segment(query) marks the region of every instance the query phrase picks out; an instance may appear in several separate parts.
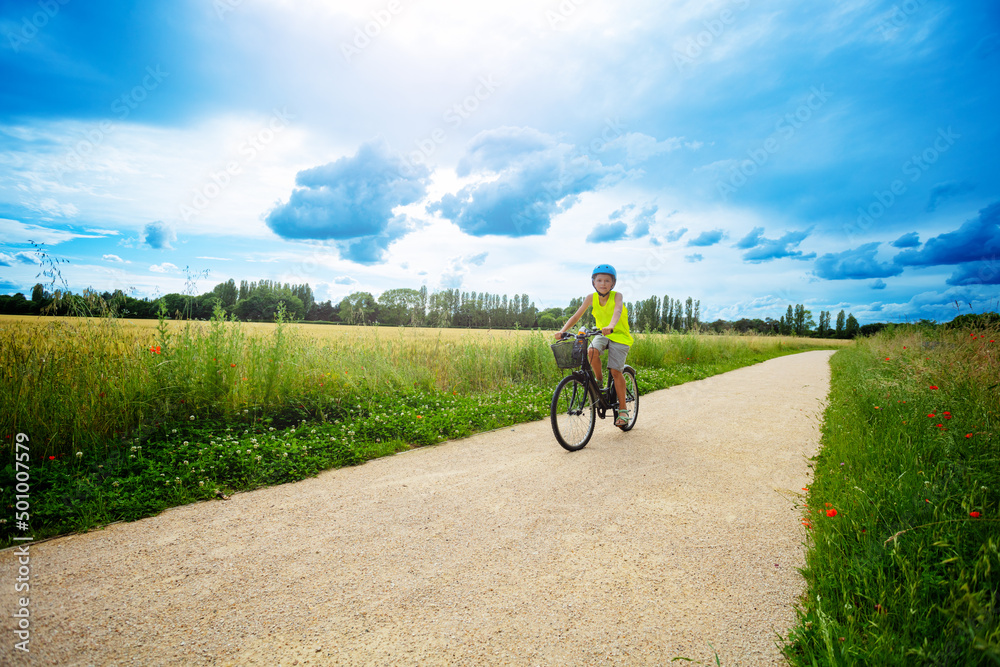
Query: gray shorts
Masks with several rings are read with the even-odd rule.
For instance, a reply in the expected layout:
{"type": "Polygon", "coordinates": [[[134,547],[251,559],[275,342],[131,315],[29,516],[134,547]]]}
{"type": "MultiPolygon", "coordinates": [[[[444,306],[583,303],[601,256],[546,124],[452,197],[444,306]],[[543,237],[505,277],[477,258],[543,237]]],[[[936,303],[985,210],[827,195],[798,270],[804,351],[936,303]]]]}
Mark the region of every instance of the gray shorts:
{"type": "Polygon", "coordinates": [[[630,346],[612,341],[604,335],[597,335],[591,341],[591,348],[595,349],[601,352],[606,349],[608,350],[608,368],[620,371],[624,369],[627,354],[630,346]]]}

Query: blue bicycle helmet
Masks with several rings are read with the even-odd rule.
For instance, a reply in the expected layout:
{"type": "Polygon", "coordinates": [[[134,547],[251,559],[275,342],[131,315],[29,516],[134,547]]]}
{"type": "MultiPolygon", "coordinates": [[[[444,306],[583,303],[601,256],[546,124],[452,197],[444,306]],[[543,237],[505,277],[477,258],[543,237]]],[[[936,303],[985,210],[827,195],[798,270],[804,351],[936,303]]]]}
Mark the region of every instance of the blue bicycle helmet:
{"type": "Polygon", "coordinates": [[[595,267],[592,272],[592,281],[593,277],[600,273],[608,274],[612,276],[616,282],[617,278],[617,274],[615,268],[609,264],[600,264],[595,267]]]}

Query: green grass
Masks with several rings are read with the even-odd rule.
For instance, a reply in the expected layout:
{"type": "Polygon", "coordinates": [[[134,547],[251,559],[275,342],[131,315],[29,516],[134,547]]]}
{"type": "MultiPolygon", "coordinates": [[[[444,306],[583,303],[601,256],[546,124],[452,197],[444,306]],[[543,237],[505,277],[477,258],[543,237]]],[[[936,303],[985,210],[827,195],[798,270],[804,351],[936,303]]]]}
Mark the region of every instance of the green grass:
{"type": "Polygon", "coordinates": [[[1000,385],[1000,332],[995,328],[957,330],[895,327],[838,353],[832,359],[832,388],[804,516],[809,538],[804,574],[809,586],[785,652],[794,665],[969,665],[1000,663],[1000,385]]]}
{"type": "MultiPolygon", "coordinates": [[[[21,534],[15,521],[17,473],[13,443],[19,432],[31,438],[26,448],[31,501],[31,529],[35,539],[151,515],[169,507],[307,477],[320,471],[547,416],[552,389],[563,374],[553,363],[549,334],[527,331],[514,336],[446,336],[432,330],[415,337],[395,329],[355,329],[332,339],[305,335],[298,326],[280,323],[260,335],[219,314],[205,326],[174,326],[162,320],[155,331],[132,328],[114,320],[55,322],[40,328],[29,322],[0,326],[0,357],[7,382],[0,386],[0,399],[9,407],[0,417],[7,456],[0,473],[0,501],[9,515],[0,518],[0,546],[21,534]]],[[[653,334],[638,336],[628,361],[639,370],[639,389],[645,393],[821,345],[820,341],[757,337],[706,337],[653,334]]]]}

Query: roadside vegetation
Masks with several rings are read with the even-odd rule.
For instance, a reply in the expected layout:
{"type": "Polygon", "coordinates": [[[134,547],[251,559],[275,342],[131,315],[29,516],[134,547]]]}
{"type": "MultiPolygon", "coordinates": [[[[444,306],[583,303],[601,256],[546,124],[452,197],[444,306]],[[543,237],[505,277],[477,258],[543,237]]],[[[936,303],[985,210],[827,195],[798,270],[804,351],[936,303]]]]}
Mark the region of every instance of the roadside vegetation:
{"type": "Polygon", "coordinates": [[[809,585],[785,651],[793,665],[975,665],[1000,663],[1000,330],[994,315],[961,318],[957,326],[895,326],[840,352],[832,358],[832,387],[823,430],[821,451],[814,463],[814,481],[806,491],[803,521],[809,540],[804,574],[809,585]]]}
{"type": "MultiPolygon", "coordinates": [[[[372,458],[546,417],[552,389],[563,372],[554,365],[550,349],[552,334],[535,331],[482,331],[373,327],[327,327],[286,323],[281,312],[275,324],[249,324],[231,320],[220,307],[209,322],[160,321],[143,325],[113,318],[0,318],[0,401],[5,407],[0,419],[5,455],[0,472],[0,502],[7,509],[0,521],[0,546],[22,533],[14,521],[16,476],[15,443],[19,433],[28,438],[31,530],[35,539],[148,516],[172,506],[304,478],[330,468],[357,464],[372,458]]],[[[850,343],[791,337],[641,334],[630,352],[629,362],[638,369],[640,390],[646,393],[795,352],[850,343]]]]}

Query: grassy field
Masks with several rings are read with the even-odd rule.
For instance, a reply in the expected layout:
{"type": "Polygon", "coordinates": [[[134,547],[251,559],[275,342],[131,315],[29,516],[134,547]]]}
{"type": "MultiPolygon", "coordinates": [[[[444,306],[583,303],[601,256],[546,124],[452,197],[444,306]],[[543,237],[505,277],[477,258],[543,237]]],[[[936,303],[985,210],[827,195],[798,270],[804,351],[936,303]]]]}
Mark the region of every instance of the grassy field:
{"type": "Polygon", "coordinates": [[[821,453],[815,461],[814,479],[808,490],[803,522],[810,537],[805,574],[809,587],[786,652],[794,665],[983,665],[1000,663],[1000,332],[995,328],[963,329],[896,327],[836,354],[832,360],[833,382],[824,424],[821,453]]]}
{"type": "MultiPolygon", "coordinates": [[[[0,480],[0,501],[13,512],[20,455],[30,463],[31,527],[36,537],[86,529],[116,520],[141,518],[176,505],[248,489],[300,479],[326,469],[546,416],[552,389],[562,374],[551,358],[552,333],[447,329],[365,328],[283,323],[251,325],[228,321],[219,312],[212,322],[130,321],[126,320],[0,317],[0,400],[6,408],[0,418],[6,456],[0,480]],[[16,451],[17,437],[29,438],[16,451]]],[[[654,335],[639,335],[628,360],[639,370],[640,391],[652,391],[831,342],[792,338],[654,335]]],[[[8,543],[17,530],[15,522],[0,517],[0,543],[8,543]]]]}

